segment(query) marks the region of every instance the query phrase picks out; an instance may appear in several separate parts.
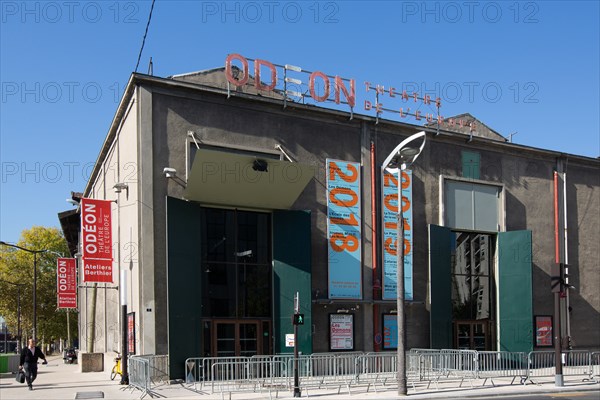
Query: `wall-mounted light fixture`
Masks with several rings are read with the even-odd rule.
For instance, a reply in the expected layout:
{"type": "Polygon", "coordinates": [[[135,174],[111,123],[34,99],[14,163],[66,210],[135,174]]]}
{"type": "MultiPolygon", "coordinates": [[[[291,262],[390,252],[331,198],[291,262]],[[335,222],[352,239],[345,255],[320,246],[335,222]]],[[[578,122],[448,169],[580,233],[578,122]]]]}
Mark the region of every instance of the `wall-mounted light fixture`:
{"type": "Polygon", "coordinates": [[[128,191],[128,184],[126,183],[118,182],[120,183],[116,183],[113,187],[114,192],[118,194],[122,192],[124,189],[127,193],[128,191]]]}
{"type": "Polygon", "coordinates": [[[168,167],[163,168],[163,173],[167,179],[172,179],[181,186],[185,188],[187,183],[177,176],[177,170],[174,168],[168,167]]]}
{"type": "Polygon", "coordinates": [[[166,166],[163,170],[164,175],[168,178],[172,178],[177,176],[177,170],[173,168],[167,167],[166,166]]]}

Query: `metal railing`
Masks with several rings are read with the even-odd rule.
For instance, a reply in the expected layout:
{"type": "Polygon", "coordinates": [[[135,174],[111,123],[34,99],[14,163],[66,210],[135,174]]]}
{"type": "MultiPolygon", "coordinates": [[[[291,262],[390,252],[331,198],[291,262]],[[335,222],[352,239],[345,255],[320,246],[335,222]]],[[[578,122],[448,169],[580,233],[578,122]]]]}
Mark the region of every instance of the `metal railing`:
{"type": "MultiPolygon", "coordinates": [[[[407,381],[415,391],[422,386],[429,388],[432,382],[438,390],[438,383],[457,384],[460,388],[465,380],[473,386],[474,380],[483,380],[482,386],[489,380],[495,386],[494,379],[509,378],[511,386],[517,379],[523,385],[537,377],[554,376],[554,352],[503,352],[460,350],[414,349],[407,353],[406,361],[407,381]]],[[[292,355],[206,358],[191,358],[186,360],[186,383],[215,393],[250,391],[254,392],[292,390],[294,382],[293,376],[294,360],[292,355]]],[[[372,386],[376,392],[379,388],[397,385],[397,355],[394,351],[373,353],[315,353],[311,355],[303,355],[298,358],[300,388],[305,391],[316,388],[337,388],[339,393],[343,386],[351,394],[352,389],[360,386],[366,387],[367,393],[372,386]]],[[[586,351],[569,351],[563,353],[563,374],[567,376],[579,376],[597,381],[600,374],[600,352],[593,353],[586,351]]]]}
{"type": "Polygon", "coordinates": [[[160,383],[166,383],[169,379],[169,370],[168,355],[133,355],[128,358],[128,372],[129,386],[135,389],[142,391],[141,399],[147,395],[154,397],[153,392],[153,387],[155,387],[160,383]]]}
{"type": "Polygon", "coordinates": [[[128,359],[128,364],[129,386],[142,391],[142,398],[151,391],[150,368],[149,360],[142,358],[137,358],[133,356],[128,359]]]}
{"type": "Polygon", "coordinates": [[[590,379],[597,383],[600,381],[600,352],[592,352],[590,356],[591,368],[591,372],[590,379]]]}
{"type": "Polygon", "coordinates": [[[477,375],[479,379],[484,379],[483,386],[489,380],[495,387],[494,378],[512,378],[511,383],[512,385],[516,379],[520,379],[520,383],[524,383],[528,373],[528,355],[524,352],[506,352],[478,351],[478,373],[477,375]]]}
{"type": "MultiPolygon", "coordinates": [[[[581,350],[562,351],[561,357],[563,376],[585,376],[585,379],[593,379],[593,371],[592,352],[581,350]]],[[[535,351],[528,354],[528,367],[526,379],[534,383],[534,379],[554,377],[555,373],[555,352],[551,351],[535,351]]]]}

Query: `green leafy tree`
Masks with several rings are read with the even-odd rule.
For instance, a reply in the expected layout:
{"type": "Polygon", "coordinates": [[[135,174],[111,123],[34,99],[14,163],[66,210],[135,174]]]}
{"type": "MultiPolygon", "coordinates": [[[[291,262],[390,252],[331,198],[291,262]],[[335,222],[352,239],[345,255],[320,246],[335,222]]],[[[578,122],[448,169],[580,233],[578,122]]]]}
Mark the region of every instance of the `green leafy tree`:
{"type": "MultiPolygon", "coordinates": [[[[35,226],[30,229],[22,231],[20,241],[15,245],[32,250],[47,250],[37,255],[37,289],[36,293],[37,309],[37,335],[38,341],[48,343],[55,339],[67,337],[67,313],[63,310],[57,310],[56,273],[57,258],[61,256],[69,257],[67,244],[60,230],[47,227],[35,226]]],[[[16,336],[18,323],[18,291],[20,286],[21,330],[23,339],[31,336],[33,323],[33,308],[34,254],[12,247],[0,245],[0,309],[0,313],[6,320],[11,332],[16,336]]],[[[71,337],[74,338],[77,334],[76,312],[71,311],[71,337]]]]}

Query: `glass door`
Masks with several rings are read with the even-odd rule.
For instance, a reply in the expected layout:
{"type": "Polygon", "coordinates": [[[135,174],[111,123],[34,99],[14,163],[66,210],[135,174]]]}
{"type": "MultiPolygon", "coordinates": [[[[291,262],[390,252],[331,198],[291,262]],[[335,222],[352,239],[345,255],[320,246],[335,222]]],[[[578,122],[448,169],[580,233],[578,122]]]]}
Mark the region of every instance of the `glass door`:
{"type": "Polygon", "coordinates": [[[250,320],[215,320],[212,324],[212,356],[221,357],[233,357],[237,356],[250,357],[255,355],[268,354],[272,353],[270,344],[271,332],[270,321],[250,320]]]}
{"type": "Polygon", "coordinates": [[[236,348],[236,331],[235,333],[236,324],[233,322],[216,322],[215,325],[215,344],[214,342],[215,350],[213,353],[216,357],[232,357],[237,355],[236,348]]]}
{"type": "Polygon", "coordinates": [[[481,351],[485,351],[489,349],[488,336],[488,320],[483,321],[455,321],[455,348],[460,349],[474,350],[481,351]]]}
{"type": "Polygon", "coordinates": [[[239,347],[240,349],[239,356],[250,357],[258,354],[258,323],[238,323],[239,347]]]}

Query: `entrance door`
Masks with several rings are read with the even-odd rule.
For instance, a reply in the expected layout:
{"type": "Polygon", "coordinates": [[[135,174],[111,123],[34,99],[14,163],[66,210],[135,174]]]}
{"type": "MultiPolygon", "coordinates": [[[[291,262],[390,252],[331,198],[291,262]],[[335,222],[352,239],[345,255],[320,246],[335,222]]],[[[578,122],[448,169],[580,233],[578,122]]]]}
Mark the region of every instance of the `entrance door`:
{"type": "Polygon", "coordinates": [[[460,349],[474,350],[481,351],[485,351],[489,349],[488,343],[489,341],[488,328],[488,320],[483,321],[455,321],[455,348],[460,349]]]}
{"type": "Polygon", "coordinates": [[[213,346],[212,355],[219,357],[232,357],[237,356],[250,357],[255,355],[266,354],[270,353],[269,345],[268,341],[261,340],[264,337],[270,337],[270,325],[267,321],[249,320],[218,320],[213,322],[213,346]]]}

